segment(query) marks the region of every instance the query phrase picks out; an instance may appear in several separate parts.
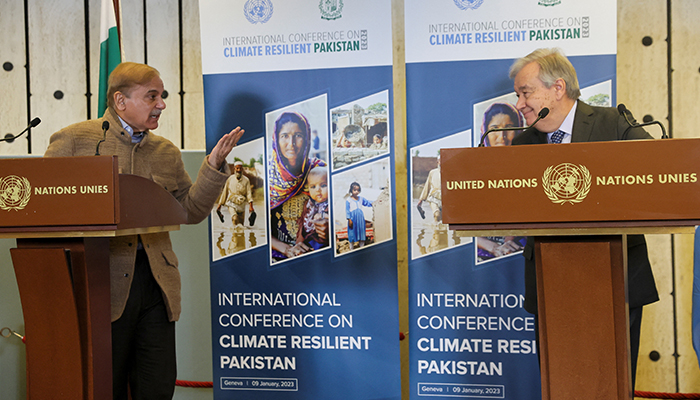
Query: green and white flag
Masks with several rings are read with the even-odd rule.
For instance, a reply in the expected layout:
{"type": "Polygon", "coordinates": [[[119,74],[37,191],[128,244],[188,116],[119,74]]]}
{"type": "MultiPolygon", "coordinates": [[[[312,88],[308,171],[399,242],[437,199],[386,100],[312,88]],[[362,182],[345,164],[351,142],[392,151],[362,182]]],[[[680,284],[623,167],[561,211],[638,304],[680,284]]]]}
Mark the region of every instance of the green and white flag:
{"type": "Polygon", "coordinates": [[[98,107],[98,118],[103,116],[107,106],[107,97],[108,79],[111,72],[121,61],[121,53],[117,26],[117,22],[113,0],[102,0],[101,11],[100,50],[99,84],[98,107]]]}

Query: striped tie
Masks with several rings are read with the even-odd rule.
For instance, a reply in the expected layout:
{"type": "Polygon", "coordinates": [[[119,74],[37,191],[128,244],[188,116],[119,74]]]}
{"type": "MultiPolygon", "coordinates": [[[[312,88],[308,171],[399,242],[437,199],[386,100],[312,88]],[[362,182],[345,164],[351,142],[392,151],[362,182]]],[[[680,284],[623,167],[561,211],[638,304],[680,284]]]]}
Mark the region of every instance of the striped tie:
{"type": "Polygon", "coordinates": [[[553,133],[552,134],[550,139],[552,144],[558,144],[562,143],[563,137],[564,139],[565,132],[561,131],[562,130],[558,130],[553,133]]]}

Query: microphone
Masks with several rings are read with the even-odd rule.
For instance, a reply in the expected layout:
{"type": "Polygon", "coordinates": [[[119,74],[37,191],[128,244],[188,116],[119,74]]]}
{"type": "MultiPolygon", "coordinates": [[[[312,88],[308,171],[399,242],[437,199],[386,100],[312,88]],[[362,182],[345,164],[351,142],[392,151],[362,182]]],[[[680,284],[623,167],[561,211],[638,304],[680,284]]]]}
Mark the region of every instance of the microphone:
{"type": "Polygon", "coordinates": [[[628,114],[631,114],[623,103],[620,103],[617,107],[618,112],[623,116],[628,124],[628,125],[632,126],[635,124],[630,121],[628,114]]]}
{"type": "Polygon", "coordinates": [[[521,127],[496,128],[487,130],[481,137],[480,142],[478,147],[484,147],[484,142],[485,138],[489,133],[494,132],[502,131],[521,130],[525,130],[533,127],[537,122],[546,117],[549,113],[549,110],[546,106],[539,111],[537,119],[531,124],[532,125],[521,127]]]}
{"type": "Polygon", "coordinates": [[[640,124],[635,122],[637,121],[631,122],[627,115],[632,113],[628,110],[624,104],[620,103],[617,108],[619,113],[624,117],[629,126],[623,133],[621,139],[625,140],[629,131],[633,128],[642,127],[657,124],[659,125],[662,131],[661,139],[667,139],[668,137],[666,133],[665,127],[658,121],[652,121],[640,124]]]}
{"type": "Polygon", "coordinates": [[[40,118],[36,117],[35,117],[18,135],[7,134],[4,139],[0,139],[0,142],[6,141],[7,142],[13,142],[13,141],[21,136],[31,128],[33,128],[40,124],[41,122],[40,118]]]}
{"type": "Polygon", "coordinates": [[[100,155],[99,150],[100,144],[106,140],[106,133],[110,126],[109,122],[106,119],[102,124],[103,135],[103,139],[97,142],[96,151],[95,155],[98,156],[100,155]]]}

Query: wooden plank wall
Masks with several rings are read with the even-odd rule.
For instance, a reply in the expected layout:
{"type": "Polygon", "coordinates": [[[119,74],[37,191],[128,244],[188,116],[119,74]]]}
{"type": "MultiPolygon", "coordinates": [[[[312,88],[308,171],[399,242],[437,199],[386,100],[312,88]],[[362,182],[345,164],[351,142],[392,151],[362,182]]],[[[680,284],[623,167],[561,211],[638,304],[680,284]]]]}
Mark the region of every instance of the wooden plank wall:
{"type": "MultiPolygon", "coordinates": [[[[624,103],[635,115],[640,122],[645,115],[652,115],[667,126],[666,116],[668,108],[666,38],[667,30],[665,1],[646,1],[643,5],[637,2],[625,0],[618,2],[618,36],[617,97],[618,103],[624,103]],[[651,41],[651,46],[643,43],[644,37],[651,41]],[[639,24],[640,19],[650,23],[639,24]]],[[[673,337],[673,330],[657,331],[655,325],[672,327],[674,321],[672,311],[673,305],[671,269],[671,235],[647,235],[650,256],[660,297],[659,302],[644,309],[644,314],[637,375],[637,390],[668,392],[674,387],[673,375],[675,368],[673,337]],[[656,361],[651,361],[649,354],[654,351],[663,356],[656,361]]],[[[661,135],[654,129],[649,129],[650,133],[657,138],[661,135]]]]}
{"type": "MultiPolygon", "coordinates": [[[[407,152],[406,129],[407,123],[406,94],[405,45],[404,0],[392,0],[392,7],[393,73],[392,77],[393,81],[394,109],[394,138],[396,186],[396,208],[398,221],[407,221],[409,207],[408,196],[408,187],[401,182],[407,182],[407,152]]],[[[408,250],[409,236],[407,224],[398,223],[397,228],[397,258],[398,268],[397,272],[398,288],[400,332],[408,333],[411,324],[409,320],[409,297],[408,250]]],[[[408,336],[400,343],[401,371],[401,383],[402,399],[408,399],[410,391],[409,372],[410,372],[409,357],[410,348],[408,336]]]]}
{"type": "MultiPolygon", "coordinates": [[[[672,39],[671,66],[673,71],[671,87],[673,93],[671,101],[674,137],[700,137],[700,133],[693,120],[697,114],[700,94],[700,55],[698,48],[700,33],[698,18],[700,11],[697,0],[671,1],[672,39]]],[[[700,375],[697,359],[692,346],[691,327],[691,311],[693,283],[693,239],[690,235],[676,236],[676,244],[674,254],[676,262],[676,288],[678,295],[678,343],[679,365],[677,378],[682,391],[700,392],[700,375]]]]}
{"type": "MultiPolygon", "coordinates": [[[[697,20],[700,10],[695,0],[618,0],[618,49],[617,84],[618,102],[626,104],[638,120],[650,117],[663,123],[672,136],[677,138],[700,137],[693,127],[693,120],[684,116],[694,115],[697,108],[700,79],[699,75],[700,57],[697,51],[700,35],[697,20]]],[[[693,235],[647,235],[651,260],[661,301],[645,308],[643,320],[636,389],[644,391],[696,393],[700,391],[700,371],[691,340],[691,302],[693,271],[693,235]]],[[[662,135],[659,128],[652,126],[647,129],[656,139],[662,135]]],[[[653,199],[662,208],[664,199],[653,199]]]]}
{"type": "MultiPolygon", "coordinates": [[[[3,67],[0,71],[0,125],[0,139],[7,134],[17,134],[30,120],[27,116],[26,75],[23,67],[26,62],[25,53],[24,5],[18,1],[8,1],[2,0],[2,11],[0,15],[0,63],[3,67]]],[[[12,144],[0,142],[0,154],[26,154],[26,139],[19,138],[12,144]]]]}
{"type": "MultiPolygon", "coordinates": [[[[0,137],[21,131],[34,116],[41,117],[42,123],[31,131],[31,142],[26,136],[11,143],[0,143],[0,155],[43,154],[52,133],[69,124],[96,117],[100,0],[0,0],[0,115],[0,137]]],[[[695,0],[618,0],[618,70],[617,87],[618,101],[626,104],[639,120],[648,115],[664,123],[674,137],[698,137],[694,123],[700,89],[700,54],[697,49],[700,32],[700,8],[695,0]]],[[[159,69],[168,92],[167,106],[157,133],[168,138],[183,149],[201,149],[205,148],[198,0],[122,0],[123,45],[127,61],[146,62],[159,69]]],[[[651,257],[661,301],[647,308],[644,315],[637,390],[700,392],[700,372],[690,338],[693,238],[687,235],[654,235],[648,237],[651,257]]],[[[396,53],[395,60],[403,57],[403,23],[395,23],[396,53]]],[[[395,10],[394,17],[403,18],[403,0],[392,0],[395,10]]],[[[397,140],[397,154],[405,154],[405,141],[397,140]]],[[[396,136],[405,135],[405,126],[396,124],[396,136]]],[[[400,257],[400,271],[406,272],[406,257],[400,257]]],[[[406,278],[401,274],[401,294],[406,292],[406,278]]],[[[652,127],[649,131],[657,138],[661,133],[652,127]]],[[[395,82],[395,88],[401,89],[405,82],[395,82]]],[[[404,311],[401,322],[405,327],[407,315],[404,311]]],[[[396,111],[396,116],[405,116],[405,112],[396,111]]],[[[403,163],[405,158],[398,157],[396,162],[403,163]]],[[[393,75],[403,80],[403,73],[393,75]]]]}
{"type": "MultiPolygon", "coordinates": [[[[99,56],[100,0],[26,0],[26,6],[19,0],[0,0],[0,64],[4,65],[0,73],[0,86],[2,90],[0,98],[0,137],[21,131],[34,116],[41,117],[42,123],[31,131],[31,140],[24,136],[11,143],[0,143],[0,154],[43,154],[51,134],[61,128],[97,115],[97,95],[99,56]]],[[[166,101],[167,107],[161,119],[157,133],[169,139],[182,149],[203,149],[205,145],[202,88],[198,1],[194,0],[122,0],[123,23],[122,28],[124,54],[127,61],[146,62],[159,70],[168,94],[166,101]]]]}

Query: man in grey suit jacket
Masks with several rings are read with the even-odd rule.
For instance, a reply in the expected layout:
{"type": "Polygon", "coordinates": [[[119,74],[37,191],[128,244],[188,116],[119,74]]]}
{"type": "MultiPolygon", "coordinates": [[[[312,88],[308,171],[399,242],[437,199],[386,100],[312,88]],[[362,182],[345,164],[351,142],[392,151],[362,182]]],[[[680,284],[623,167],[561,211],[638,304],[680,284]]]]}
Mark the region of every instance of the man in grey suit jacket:
{"type": "MultiPolygon", "coordinates": [[[[516,60],[509,71],[518,99],[516,107],[523,115],[528,126],[535,121],[541,109],[545,107],[550,109],[548,116],[536,123],[536,128],[530,128],[514,138],[512,145],[606,141],[629,139],[652,139],[650,135],[641,128],[628,129],[630,125],[627,120],[635,122],[628,110],[625,117],[615,108],[590,106],[579,100],[580,93],[576,72],[569,60],[556,49],[539,49],[523,58],[516,60]]],[[[658,301],[658,296],[648,256],[646,243],[643,235],[627,235],[628,257],[628,276],[630,328],[630,341],[633,385],[635,380],[642,312],[642,306],[658,301]]],[[[523,252],[525,259],[525,310],[537,315],[537,299],[535,269],[534,238],[530,237],[523,252]]]]}

